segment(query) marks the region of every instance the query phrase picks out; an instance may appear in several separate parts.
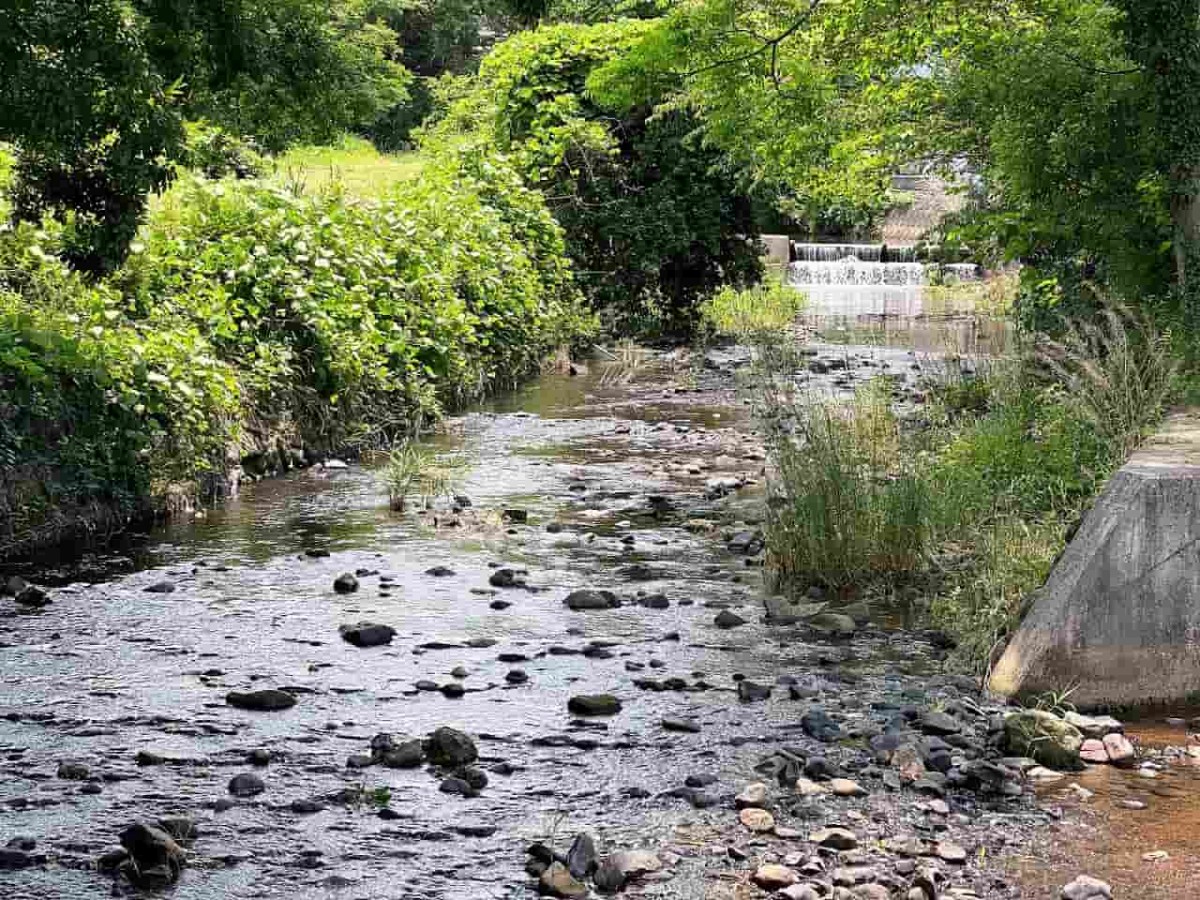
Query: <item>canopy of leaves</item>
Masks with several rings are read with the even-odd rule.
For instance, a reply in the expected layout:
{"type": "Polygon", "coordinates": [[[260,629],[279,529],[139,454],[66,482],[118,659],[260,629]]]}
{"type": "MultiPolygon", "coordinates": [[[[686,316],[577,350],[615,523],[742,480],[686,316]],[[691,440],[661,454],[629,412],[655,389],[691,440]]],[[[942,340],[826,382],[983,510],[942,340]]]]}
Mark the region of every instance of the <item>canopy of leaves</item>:
{"type": "MultiPolygon", "coordinates": [[[[869,210],[887,201],[888,177],[901,164],[968,162],[985,190],[959,237],[1001,256],[1031,262],[1030,281],[1053,275],[1061,285],[1101,276],[1123,291],[1162,291],[1171,278],[1171,250],[1182,238],[1179,210],[1196,196],[1200,71],[1200,5],[1193,0],[1165,0],[1148,4],[1097,0],[902,0],[698,0],[676,6],[644,33],[636,46],[592,77],[591,87],[607,103],[636,103],[667,94],[701,118],[708,138],[763,179],[787,186],[800,209],[815,212],[840,204],[869,210]]],[[[1200,214],[1195,214],[1195,237],[1200,237],[1200,214]]]]}
{"type": "Polygon", "coordinates": [[[686,327],[698,304],[724,281],[739,283],[755,280],[760,274],[752,205],[726,154],[699,141],[694,117],[686,110],[655,110],[652,103],[599,103],[588,90],[588,78],[601,67],[628,52],[654,27],[646,22],[626,21],[595,25],[556,25],[517,35],[498,46],[482,63],[477,78],[425,141],[430,150],[468,146],[483,154],[504,153],[544,192],[556,217],[566,230],[568,250],[576,264],[581,285],[597,307],[630,324],[644,317],[660,330],[686,327]]]}

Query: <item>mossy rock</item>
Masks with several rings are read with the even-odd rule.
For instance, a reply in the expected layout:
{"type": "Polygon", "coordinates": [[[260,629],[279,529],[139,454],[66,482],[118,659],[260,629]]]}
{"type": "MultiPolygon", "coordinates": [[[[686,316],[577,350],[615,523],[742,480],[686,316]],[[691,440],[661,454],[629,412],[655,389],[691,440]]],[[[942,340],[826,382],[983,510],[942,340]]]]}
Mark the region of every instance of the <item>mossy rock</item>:
{"type": "Polygon", "coordinates": [[[1079,755],[1084,736],[1078,729],[1052,713],[1041,710],[1024,710],[1009,715],[1005,720],[1005,741],[1009,752],[1015,755],[1031,757],[1043,766],[1060,771],[1077,771],[1083,768],[1079,755]]]}

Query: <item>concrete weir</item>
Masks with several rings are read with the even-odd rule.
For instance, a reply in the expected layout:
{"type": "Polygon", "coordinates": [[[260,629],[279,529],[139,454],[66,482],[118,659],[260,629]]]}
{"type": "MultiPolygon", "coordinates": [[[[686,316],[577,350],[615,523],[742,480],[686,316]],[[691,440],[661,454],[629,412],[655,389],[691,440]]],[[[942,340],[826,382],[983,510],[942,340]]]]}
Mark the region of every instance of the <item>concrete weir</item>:
{"type": "Polygon", "coordinates": [[[1082,707],[1139,706],[1179,702],[1200,695],[1200,409],[1191,409],[1171,414],[1154,437],[1113,477],[1036,597],[1032,608],[992,673],[989,687],[997,693],[1021,696],[1075,687],[1070,701],[1082,707]]]}

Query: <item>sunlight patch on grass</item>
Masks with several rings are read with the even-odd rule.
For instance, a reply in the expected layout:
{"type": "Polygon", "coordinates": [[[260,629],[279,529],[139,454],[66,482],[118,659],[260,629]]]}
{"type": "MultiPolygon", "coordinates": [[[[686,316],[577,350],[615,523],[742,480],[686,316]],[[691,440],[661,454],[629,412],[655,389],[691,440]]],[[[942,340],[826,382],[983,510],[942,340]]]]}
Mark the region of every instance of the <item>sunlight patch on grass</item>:
{"type": "Polygon", "coordinates": [[[345,137],[336,145],[294,148],[272,161],[273,178],[307,192],[318,192],[338,183],[350,196],[365,197],[381,196],[398,183],[413,177],[421,171],[423,162],[417,153],[381,154],[370,142],[360,138],[345,137]]]}

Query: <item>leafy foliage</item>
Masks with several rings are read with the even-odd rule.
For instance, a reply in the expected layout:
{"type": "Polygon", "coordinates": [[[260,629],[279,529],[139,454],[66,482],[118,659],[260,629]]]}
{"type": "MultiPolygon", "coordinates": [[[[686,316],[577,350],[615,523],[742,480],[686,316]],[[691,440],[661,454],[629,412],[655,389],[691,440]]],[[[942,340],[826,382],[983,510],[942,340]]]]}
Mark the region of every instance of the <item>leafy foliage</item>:
{"type": "Polygon", "coordinates": [[[56,237],[26,226],[0,237],[0,454],[15,481],[3,483],[0,502],[25,510],[28,518],[12,517],[14,531],[27,535],[48,513],[69,503],[98,503],[128,511],[177,485],[192,493],[207,473],[224,474],[227,454],[248,434],[287,429],[309,446],[332,448],[356,442],[382,443],[452,405],[535,371],[546,353],[589,332],[591,322],[581,311],[559,229],[540,199],[511,170],[469,158],[448,158],[379,200],[350,200],[333,191],[299,196],[268,181],[182,181],[160,204],[126,265],[108,280],[88,285],[53,258],[56,237]]]}
{"type": "Polygon", "coordinates": [[[725,282],[737,285],[755,281],[761,274],[752,204],[724,155],[700,142],[694,121],[686,111],[654,111],[650,105],[600,105],[589,94],[588,79],[596,69],[627,51],[650,27],[645,23],[630,21],[590,26],[559,25],[521,34],[502,43],[485,59],[468,94],[452,104],[445,119],[426,141],[431,148],[466,145],[483,152],[508,154],[545,196],[567,235],[567,244],[586,294],[617,328],[631,329],[639,320],[652,319],[660,331],[690,328],[698,303],[725,282]]]}

